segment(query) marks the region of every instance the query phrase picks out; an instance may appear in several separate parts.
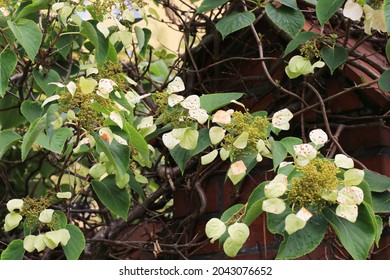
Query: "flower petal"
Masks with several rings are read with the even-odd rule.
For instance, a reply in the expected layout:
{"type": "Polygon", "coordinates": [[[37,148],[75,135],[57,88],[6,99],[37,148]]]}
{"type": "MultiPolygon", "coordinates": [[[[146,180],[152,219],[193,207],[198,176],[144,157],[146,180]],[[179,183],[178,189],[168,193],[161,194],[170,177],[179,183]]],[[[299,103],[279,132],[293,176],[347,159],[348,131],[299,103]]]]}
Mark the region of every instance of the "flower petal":
{"type": "Polygon", "coordinates": [[[347,187],[349,186],[342,188],[338,193],[337,200],[340,204],[349,205],[353,205],[357,204],[358,206],[362,202],[364,198],[364,194],[362,190],[358,187],[347,187]]]}
{"type": "Polygon", "coordinates": [[[283,213],[286,207],[286,206],[283,200],[279,198],[269,198],[263,202],[262,207],[263,211],[275,214],[279,214],[283,213]]]}
{"type": "Polygon", "coordinates": [[[203,124],[208,120],[209,116],[207,113],[207,111],[201,108],[197,108],[199,109],[190,109],[188,113],[191,118],[197,120],[199,124],[203,124]]]}
{"type": "Polygon", "coordinates": [[[59,192],[56,194],[57,198],[64,199],[70,199],[72,197],[72,193],[70,192],[59,192]]]}
{"type": "Polygon", "coordinates": [[[36,238],[36,236],[34,235],[29,235],[25,237],[23,241],[23,248],[27,251],[31,253],[32,252],[36,249],[34,245],[36,238]]]}
{"type": "Polygon", "coordinates": [[[337,154],[334,161],[335,165],[340,168],[349,169],[354,167],[354,163],[352,159],[342,154],[337,154]]]}
{"type": "Polygon", "coordinates": [[[185,100],[180,103],[183,108],[188,109],[199,109],[200,107],[200,100],[199,96],[195,95],[189,95],[185,100]]]}
{"type": "Polygon", "coordinates": [[[222,141],[225,135],[226,130],[221,127],[215,126],[214,126],[209,129],[209,136],[212,144],[215,145],[222,141]]]}
{"type": "Polygon", "coordinates": [[[238,149],[244,149],[247,145],[248,140],[249,136],[249,133],[245,131],[246,132],[244,132],[238,136],[236,140],[234,141],[233,146],[237,148],[238,149]]]}
{"type": "Polygon", "coordinates": [[[235,242],[238,244],[244,244],[248,238],[250,233],[249,228],[246,224],[237,222],[228,227],[228,232],[230,236],[233,240],[235,242]]]}
{"type": "Polygon", "coordinates": [[[169,83],[167,89],[167,93],[170,94],[180,92],[185,90],[185,86],[183,80],[179,77],[177,76],[169,83]]]}
{"type": "Polygon", "coordinates": [[[272,118],[272,123],[273,127],[283,130],[287,130],[290,128],[289,121],[293,118],[293,114],[286,108],[285,108],[275,113],[272,118]]]}
{"type": "Polygon", "coordinates": [[[172,94],[168,96],[168,104],[171,108],[172,107],[178,104],[184,100],[184,97],[180,95],[172,94]]]}
{"type": "Polygon", "coordinates": [[[220,220],[216,218],[213,218],[207,222],[205,229],[205,233],[208,238],[211,238],[210,242],[212,243],[219,238],[225,233],[226,229],[226,225],[220,220]]]}
{"type": "Polygon", "coordinates": [[[326,133],[321,129],[314,129],[316,130],[312,130],[309,134],[309,137],[312,142],[316,145],[320,145],[324,144],[328,141],[328,137],[326,133]]]}
{"type": "Polygon", "coordinates": [[[4,231],[10,231],[18,226],[21,220],[22,220],[22,216],[20,214],[13,212],[9,213],[8,213],[5,218],[4,231]]]}
{"type": "Polygon", "coordinates": [[[242,246],[242,244],[236,242],[230,237],[228,237],[224,243],[223,246],[224,251],[227,256],[231,257],[235,257],[241,248],[242,246]]]}
{"type": "Polygon", "coordinates": [[[344,181],[345,185],[350,186],[356,186],[360,184],[363,181],[364,177],[364,171],[359,169],[354,168],[347,170],[344,174],[344,181]]]}
{"type": "Polygon", "coordinates": [[[22,208],[23,204],[24,203],[22,199],[12,199],[8,201],[6,207],[7,205],[7,208],[9,212],[13,212],[15,210],[20,210],[22,208]]]}
{"type": "Polygon", "coordinates": [[[358,21],[360,20],[363,14],[363,9],[361,5],[357,3],[356,3],[352,0],[348,0],[345,5],[343,11],[343,15],[346,17],[352,19],[350,20],[358,21]]]}
{"type": "Polygon", "coordinates": [[[54,211],[53,209],[46,209],[42,211],[41,211],[39,215],[39,221],[42,223],[50,223],[52,220],[52,218],[54,211]]]}
{"type": "Polygon", "coordinates": [[[353,223],[356,222],[358,214],[358,206],[356,205],[351,205],[339,204],[336,209],[336,215],[346,219],[353,223]]]}
{"type": "Polygon", "coordinates": [[[306,221],[297,216],[296,214],[292,213],[285,218],[285,228],[286,232],[290,235],[294,233],[299,230],[304,228],[306,224],[306,221]]]}
{"type": "Polygon", "coordinates": [[[218,156],[218,152],[217,150],[213,150],[213,151],[207,154],[202,156],[201,159],[201,163],[202,165],[206,165],[214,161],[217,156],[218,156]]]}
{"type": "Polygon", "coordinates": [[[218,110],[214,115],[212,121],[212,122],[216,123],[225,124],[229,124],[231,121],[231,112],[226,111],[222,110],[218,110]]]}

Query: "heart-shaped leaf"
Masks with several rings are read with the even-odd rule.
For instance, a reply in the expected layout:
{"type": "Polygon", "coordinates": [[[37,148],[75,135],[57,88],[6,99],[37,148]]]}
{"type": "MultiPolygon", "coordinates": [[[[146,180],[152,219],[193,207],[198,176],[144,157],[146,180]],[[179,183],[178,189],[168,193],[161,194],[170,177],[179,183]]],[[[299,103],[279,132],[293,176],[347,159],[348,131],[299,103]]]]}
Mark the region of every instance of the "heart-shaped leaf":
{"type": "Polygon", "coordinates": [[[345,62],[348,58],[348,53],[345,48],[340,46],[336,46],[335,48],[326,47],[322,48],[321,52],[321,56],[326,64],[329,68],[331,72],[332,75],[335,69],[336,69],[345,62]]]}

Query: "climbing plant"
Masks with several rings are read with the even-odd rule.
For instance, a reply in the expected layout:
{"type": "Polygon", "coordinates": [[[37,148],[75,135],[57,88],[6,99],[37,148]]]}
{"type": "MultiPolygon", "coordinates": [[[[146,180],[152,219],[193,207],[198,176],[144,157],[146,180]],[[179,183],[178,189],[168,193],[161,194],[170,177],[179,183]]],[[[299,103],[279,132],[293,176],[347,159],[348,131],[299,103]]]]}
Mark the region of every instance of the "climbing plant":
{"type": "MultiPolygon", "coordinates": [[[[272,180],[259,183],[245,204],[236,204],[207,223],[204,234],[213,242],[218,239],[226,254],[235,257],[249,236],[249,225],[266,211],[268,231],[284,236],[276,258],[285,259],[297,258],[312,251],[320,244],[328,230],[332,229],[344,247],[354,259],[366,259],[379,240],[390,208],[387,202],[390,179],[369,170],[343,150],[329,125],[324,101],[318,88],[320,75],[334,75],[347,64],[366,57],[356,57],[355,46],[347,45],[349,32],[342,36],[333,29],[331,21],[336,18],[346,26],[346,30],[359,29],[362,35],[361,45],[372,37],[383,41],[378,50],[389,60],[390,49],[387,36],[390,24],[390,4],[387,0],[365,1],[309,1],[281,0],[277,1],[205,0],[180,1],[180,7],[169,1],[34,0],[30,1],[0,1],[0,187],[1,200],[0,215],[4,220],[1,236],[1,259],[19,259],[90,258],[91,245],[114,242],[125,227],[153,218],[172,221],[172,193],[179,187],[191,188],[199,201],[199,210],[185,221],[193,223],[203,213],[207,200],[201,186],[219,163],[227,163],[226,179],[238,186],[266,159],[271,160],[275,175],[272,180]],[[197,67],[197,51],[203,47],[209,35],[222,44],[240,32],[249,33],[254,40],[258,60],[274,90],[295,98],[304,108],[309,106],[301,95],[303,88],[319,98],[324,129],[317,128],[299,137],[289,134],[295,111],[286,107],[251,111],[245,102],[246,91],[211,91],[202,77],[204,70],[197,67]],[[275,79],[269,71],[264,54],[265,35],[257,32],[256,25],[264,17],[287,39],[279,58],[283,66],[282,80],[275,79]],[[159,20],[183,33],[183,47],[177,54],[165,48],[157,49],[150,45],[151,38],[159,36],[147,27],[151,19],[159,20]],[[308,16],[318,21],[319,32],[303,29],[308,16]],[[157,7],[165,8],[169,22],[160,18],[157,7]],[[323,154],[323,149],[330,146],[338,153],[323,154]],[[287,88],[286,81],[294,86],[287,88]]],[[[199,239],[192,239],[182,246],[170,246],[188,234],[189,227],[182,222],[169,242],[162,243],[155,240],[149,244],[130,244],[136,248],[150,250],[157,256],[174,247],[174,253],[181,257],[188,248],[201,246],[199,239]]],[[[371,81],[364,81],[345,90],[349,91],[377,86],[384,92],[389,91],[389,70],[379,66],[371,81]]],[[[109,257],[96,248],[99,259],[109,257]]]]}

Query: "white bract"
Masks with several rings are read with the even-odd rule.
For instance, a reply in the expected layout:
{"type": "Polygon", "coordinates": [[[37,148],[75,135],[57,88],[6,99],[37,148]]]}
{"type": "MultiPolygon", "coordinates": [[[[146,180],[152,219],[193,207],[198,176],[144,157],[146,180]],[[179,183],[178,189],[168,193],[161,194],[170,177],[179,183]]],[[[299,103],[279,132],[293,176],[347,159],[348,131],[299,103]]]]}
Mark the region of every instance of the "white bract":
{"type": "Polygon", "coordinates": [[[337,154],[334,161],[335,165],[340,168],[349,169],[354,167],[354,163],[352,159],[342,154],[337,154]]]}
{"type": "Polygon", "coordinates": [[[264,193],[267,198],[274,198],[282,196],[287,190],[287,185],[288,181],[287,180],[287,176],[283,174],[277,174],[274,179],[267,184],[264,188],[264,193]]]}
{"type": "Polygon", "coordinates": [[[375,10],[368,5],[366,3],[363,7],[363,9],[365,16],[364,25],[364,29],[366,34],[370,35],[372,34],[371,29],[377,30],[383,32],[387,32],[385,14],[384,9],[384,5],[382,5],[380,9],[375,10]]]}
{"type": "Polygon", "coordinates": [[[339,204],[336,209],[336,215],[346,219],[353,223],[357,220],[358,212],[358,206],[363,202],[364,196],[363,192],[360,188],[356,187],[349,187],[347,186],[340,190],[338,194],[337,201],[339,204]]]}
{"type": "Polygon", "coordinates": [[[22,216],[20,214],[13,212],[9,213],[8,213],[5,218],[4,231],[10,231],[18,226],[21,220],[22,220],[22,216]]]}
{"type": "Polygon", "coordinates": [[[70,199],[72,197],[72,193],[70,192],[59,192],[56,194],[57,198],[64,199],[70,199]]]}
{"type": "Polygon", "coordinates": [[[8,211],[11,212],[15,211],[16,210],[21,210],[22,207],[24,203],[22,199],[12,199],[8,201],[6,206],[7,206],[8,211]]]}
{"type": "Polygon", "coordinates": [[[31,253],[32,252],[36,249],[34,245],[36,240],[36,236],[32,235],[29,235],[25,237],[23,241],[23,247],[26,251],[31,253]]]}
{"type": "Polygon", "coordinates": [[[246,132],[244,132],[238,136],[236,140],[234,141],[233,146],[237,148],[238,149],[244,149],[247,145],[248,140],[249,136],[249,133],[245,131],[246,132]]]}
{"type": "Polygon", "coordinates": [[[310,73],[314,73],[314,69],[317,68],[322,68],[326,64],[322,61],[318,61],[316,62],[312,65],[310,61],[306,58],[302,56],[298,55],[297,55],[291,58],[287,67],[286,65],[285,71],[287,75],[290,79],[293,79],[298,77],[301,75],[306,75],[310,73]]]}
{"type": "Polygon", "coordinates": [[[218,110],[213,116],[212,122],[216,123],[225,124],[230,124],[231,122],[231,116],[233,112],[229,110],[227,111],[222,110],[218,110]]]}
{"type": "Polygon", "coordinates": [[[70,238],[70,234],[68,230],[66,229],[59,229],[61,230],[50,231],[45,233],[45,237],[44,241],[47,247],[51,248],[49,249],[53,249],[56,248],[60,243],[62,246],[66,246],[70,238]]]}
{"type": "Polygon", "coordinates": [[[307,165],[310,161],[311,160],[315,158],[317,154],[317,151],[312,145],[308,144],[302,144],[298,145],[294,145],[294,150],[296,158],[296,161],[297,165],[302,166],[303,166],[307,165]]]}
{"type": "Polygon", "coordinates": [[[321,129],[314,129],[316,130],[312,130],[309,134],[309,137],[312,142],[316,145],[321,145],[325,144],[328,140],[328,137],[326,133],[321,129]]]}
{"type": "Polygon", "coordinates": [[[359,169],[358,169],[355,168],[347,170],[344,174],[344,182],[346,186],[356,186],[360,184],[363,181],[364,177],[364,171],[359,169]]]}
{"type": "Polygon", "coordinates": [[[235,185],[245,177],[247,168],[243,161],[242,160],[232,163],[227,173],[228,176],[235,185]]]}
{"type": "Polygon", "coordinates": [[[281,130],[288,130],[290,127],[289,121],[293,118],[293,114],[286,108],[285,108],[275,113],[272,118],[272,123],[273,127],[277,128],[281,130]]]}
{"type": "Polygon", "coordinates": [[[116,86],[116,83],[113,81],[109,79],[101,79],[99,80],[98,89],[96,90],[96,94],[106,99],[109,98],[109,93],[113,91],[114,90],[114,86],[116,86]]]}
{"type": "Polygon", "coordinates": [[[214,126],[209,129],[209,135],[211,142],[211,144],[215,145],[222,141],[225,136],[225,134],[226,130],[221,127],[215,126],[214,126]]]}
{"type": "Polygon", "coordinates": [[[285,229],[287,233],[291,235],[293,233],[305,227],[307,221],[313,216],[311,212],[306,209],[307,208],[302,207],[296,214],[293,213],[288,215],[285,220],[285,229]]]}
{"type": "Polygon", "coordinates": [[[262,207],[263,211],[275,214],[279,214],[283,213],[286,207],[285,203],[282,199],[278,198],[269,198],[263,202],[262,207]]]}
{"type": "Polygon", "coordinates": [[[236,242],[230,237],[228,237],[224,243],[223,246],[224,251],[227,256],[231,257],[235,257],[241,248],[242,246],[242,244],[236,242]]]}
{"type": "Polygon", "coordinates": [[[218,152],[217,150],[213,150],[213,151],[207,154],[202,156],[201,159],[201,163],[202,165],[206,165],[214,161],[217,156],[218,156],[218,152]]]}
{"type": "Polygon", "coordinates": [[[104,127],[99,130],[99,134],[104,140],[110,144],[111,144],[112,140],[114,139],[114,135],[110,128],[106,127],[104,127]]]}
{"type": "Polygon", "coordinates": [[[177,76],[168,84],[167,89],[167,93],[170,94],[180,92],[185,90],[185,86],[183,80],[179,77],[177,76]]]}
{"type": "Polygon", "coordinates": [[[353,0],[348,0],[345,4],[344,6],[343,13],[344,16],[351,19],[351,20],[358,21],[360,20],[363,14],[363,7],[359,4],[357,3],[353,0]]]}
{"type": "Polygon", "coordinates": [[[199,124],[203,124],[208,120],[209,116],[206,110],[205,110],[201,108],[196,108],[198,109],[190,109],[188,112],[190,118],[195,119],[199,124]]]}
{"type": "Polygon", "coordinates": [[[52,220],[52,218],[54,211],[53,209],[46,209],[41,212],[40,211],[39,217],[39,221],[42,223],[50,223],[52,220]]]}
{"type": "Polygon", "coordinates": [[[244,244],[249,236],[250,233],[249,228],[246,224],[237,222],[228,227],[228,232],[233,241],[237,243],[238,244],[244,244]]]}
{"type": "Polygon", "coordinates": [[[200,107],[200,100],[199,96],[195,95],[191,95],[186,98],[180,103],[183,108],[188,109],[199,109],[200,107]]]}
{"type": "Polygon", "coordinates": [[[216,218],[211,218],[206,225],[205,230],[206,236],[209,238],[211,238],[210,242],[212,243],[219,238],[225,233],[226,229],[226,225],[220,220],[216,218]]]}

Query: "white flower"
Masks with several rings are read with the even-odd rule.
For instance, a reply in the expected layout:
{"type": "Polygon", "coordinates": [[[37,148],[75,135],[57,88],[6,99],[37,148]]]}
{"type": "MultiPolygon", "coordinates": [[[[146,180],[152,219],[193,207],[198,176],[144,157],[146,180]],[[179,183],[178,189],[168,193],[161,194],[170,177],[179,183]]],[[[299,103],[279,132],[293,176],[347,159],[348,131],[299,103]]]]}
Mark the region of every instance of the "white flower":
{"type": "Polygon", "coordinates": [[[188,109],[199,109],[200,107],[200,100],[199,96],[195,95],[191,95],[186,98],[180,103],[183,108],[188,109]]]}
{"type": "Polygon", "coordinates": [[[277,174],[274,179],[267,184],[264,188],[264,193],[267,198],[276,198],[282,196],[287,190],[287,185],[288,183],[287,176],[283,174],[277,174]]]}
{"type": "Polygon", "coordinates": [[[309,134],[309,137],[312,142],[316,145],[321,145],[325,144],[328,140],[328,137],[326,133],[321,129],[314,129],[316,130],[312,130],[309,134]]]}
{"type": "Polygon", "coordinates": [[[290,128],[289,121],[293,118],[293,114],[286,108],[275,113],[272,118],[272,123],[273,127],[283,130],[287,130],[290,128]]]}
{"type": "Polygon", "coordinates": [[[226,225],[220,220],[216,218],[211,218],[206,225],[205,230],[206,236],[209,238],[211,238],[210,242],[212,243],[219,238],[225,233],[226,229],[226,225]]]}
{"type": "Polygon", "coordinates": [[[362,203],[364,198],[363,192],[360,188],[356,187],[349,187],[347,186],[340,190],[337,197],[337,201],[339,204],[336,209],[336,215],[346,219],[351,222],[355,222],[357,218],[358,214],[358,205],[362,203]]]}
{"type": "Polygon", "coordinates": [[[325,63],[322,61],[318,61],[316,62],[312,65],[310,61],[306,58],[299,55],[296,55],[291,58],[288,65],[285,69],[287,76],[291,79],[297,78],[301,75],[306,75],[310,73],[314,73],[314,69],[317,68],[321,68],[325,66],[325,63]]]}
{"type": "Polygon", "coordinates": [[[53,209],[46,209],[42,211],[39,215],[39,221],[42,223],[50,223],[52,220],[52,218],[54,211],[53,209]]]}
{"type": "Polygon", "coordinates": [[[23,204],[24,203],[22,199],[12,199],[8,201],[6,207],[7,205],[7,208],[9,212],[13,212],[15,210],[20,210],[22,208],[23,204]]]}
{"type": "Polygon", "coordinates": [[[342,154],[337,154],[334,161],[335,165],[340,168],[349,169],[354,167],[354,163],[352,159],[342,154]]]}
{"type": "Polygon", "coordinates": [[[185,86],[183,81],[179,76],[175,77],[173,81],[169,83],[167,89],[167,93],[170,94],[180,92],[185,90],[185,86]]]}
{"type": "Polygon", "coordinates": [[[363,14],[363,9],[361,5],[357,3],[353,0],[348,0],[345,4],[344,6],[343,13],[344,16],[351,19],[351,20],[358,21],[360,20],[363,14]]]}
{"type": "Polygon", "coordinates": [[[72,193],[70,192],[59,192],[56,194],[57,198],[64,199],[70,199],[72,197],[72,193]]]}
{"type": "Polygon", "coordinates": [[[230,111],[218,110],[214,115],[212,121],[212,122],[216,123],[225,124],[229,124],[231,122],[231,118],[232,112],[230,111]]]}
{"type": "Polygon", "coordinates": [[[371,29],[374,29],[382,32],[386,32],[387,31],[385,18],[384,5],[382,5],[380,9],[375,10],[368,5],[366,3],[363,7],[363,9],[365,16],[364,25],[364,29],[366,34],[371,35],[371,29]]]}
{"type": "Polygon", "coordinates": [[[317,154],[317,151],[312,145],[308,144],[302,144],[300,145],[294,145],[294,149],[296,157],[296,161],[297,165],[302,166],[304,166],[308,164],[310,160],[315,158],[317,154]]]}
{"type": "Polygon", "coordinates": [[[5,218],[4,231],[10,231],[18,226],[21,220],[22,220],[22,216],[20,214],[13,212],[9,213],[8,213],[5,218]]]}
{"type": "Polygon", "coordinates": [[[109,97],[109,93],[113,91],[114,87],[116,84],[115,82],[109,79],[100,79],[99,81],[98,88],[96,92],[98,95],[106,99],[109,97]]]}

